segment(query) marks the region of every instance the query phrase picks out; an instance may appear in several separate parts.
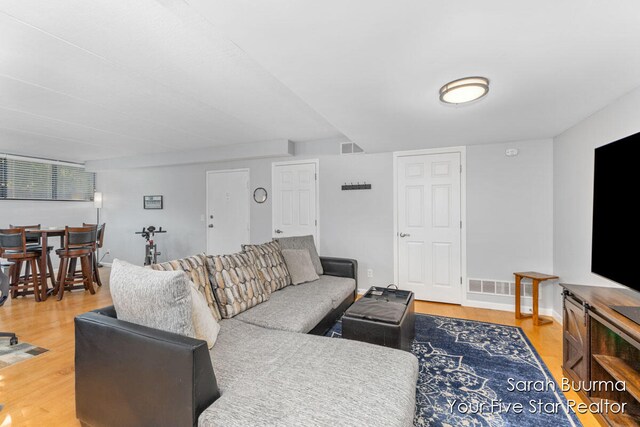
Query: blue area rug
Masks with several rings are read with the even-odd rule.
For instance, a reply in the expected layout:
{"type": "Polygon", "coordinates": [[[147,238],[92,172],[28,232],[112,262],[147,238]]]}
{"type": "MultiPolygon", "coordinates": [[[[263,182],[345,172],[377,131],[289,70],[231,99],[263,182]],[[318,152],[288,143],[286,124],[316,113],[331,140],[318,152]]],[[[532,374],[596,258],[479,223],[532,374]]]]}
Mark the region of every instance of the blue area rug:
{"type": "MultiPolygon", "coordinates": [[[[567,401],[548,370],[533,347],[520,328],[489,323],[437,316],[416,314],[416,335],[411,352],[418,358],[420,365],[416,394],[416,412],[414,422],[415,426],[524,426],[550,426],[557,427],[581,425],[572,411],[567,412],[567,401]],[[520,391],[523,387],[531,389],[527,391],[520,391]]],[[[342,337],[340,320],[326,335],[333,337],[342,337]]]]}

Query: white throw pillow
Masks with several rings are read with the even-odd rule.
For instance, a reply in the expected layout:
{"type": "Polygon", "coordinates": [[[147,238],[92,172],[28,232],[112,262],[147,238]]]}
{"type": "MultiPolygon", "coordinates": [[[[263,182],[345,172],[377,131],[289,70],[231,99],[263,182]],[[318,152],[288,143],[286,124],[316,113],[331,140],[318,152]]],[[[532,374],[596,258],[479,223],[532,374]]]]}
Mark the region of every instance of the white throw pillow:
{"type": "Polygon", "coordinates": [[[220,328],[220,326],[213,316],[208,306],[205,298],[198,290],[196,286],[193,282],[190,282],[192,306],[192,318],[196,339],[206,340],[209,350],[213,347],[217,338],[220,328]]]}
{"type": "Polygon", "coordinates": [[[116,259],[112,265],[110,280],[110,291],[118,319],[161,330],[191,337],[195,337],[192,315],[192,306],[190,286],[188,277],[184,271],[158,271],[141,267],[116,259]]]}

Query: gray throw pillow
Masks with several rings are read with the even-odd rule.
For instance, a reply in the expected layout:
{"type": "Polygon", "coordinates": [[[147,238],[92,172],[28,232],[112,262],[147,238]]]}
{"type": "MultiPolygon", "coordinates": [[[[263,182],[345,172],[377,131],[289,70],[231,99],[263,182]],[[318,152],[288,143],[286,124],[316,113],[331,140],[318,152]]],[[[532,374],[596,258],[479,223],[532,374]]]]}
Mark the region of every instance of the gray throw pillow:
{"type": "Polygon", "coordinates": [[[284,258],[291,277],[292,284],[296,285],[314,281],[319,279],[319,277],[315,270],[308,250],[304,249],[282,249],[282,254],[284,258]]]}
{"type": "Polygon", "coordinates": [[[112,264],[110,279],[110,291],[118,319],[161,330],[191,337],[195,337],[195,333],[192,318],[192,307],[190,283],[188,276],[184,271],[158,271],[133,265],[117,259],[112,264]]]}
{"type": "Polygon", "coordinates": [[[195,284],[190,283],[192,304],[192,316],[195,338],[207,341],[208,347],[210,350],[216,342],[220,327],[219,325],[210,311],[205,297],[199,291],[195,284]]]}
{"type": "Polygon", "coordinates": [[[308,235],[304,236],[298,236],[279,238],[273,239],[279,243],[281,249],[304,249],[308,250],[310,256],[316,272],[319,276],[323,274],[323,270],[314,240],[313,235],[308,235]]]}

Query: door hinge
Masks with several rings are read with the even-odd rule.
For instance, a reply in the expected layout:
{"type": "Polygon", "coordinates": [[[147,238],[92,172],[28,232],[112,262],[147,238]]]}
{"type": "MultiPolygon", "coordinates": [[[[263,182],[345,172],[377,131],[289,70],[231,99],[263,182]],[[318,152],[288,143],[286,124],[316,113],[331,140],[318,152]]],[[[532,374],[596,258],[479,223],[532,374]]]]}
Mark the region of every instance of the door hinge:
{"type": "Polygon", "coordinates": [[[317,226],[317,218],[315,221],[315,226],[317,226]]]}
{"type": "Polygon", "coordinates": [[[462,229],[462,221],[460,221],[460,229],[462,229]]]}
{"type": "Polygon", "coordinates": [[[317,182],[317,173],[314,173],[314,178],[317,182]]]}
{"type": "Polygon", "coordinates": [[[460,165],[460,167],[459,170],[460,168],[460,173],[462,173],[462,165],[460,165]]]}
{"type": "Polygon", "coordinates": [[[463,279],[461,275],[460,279],[460,283],[462,286],[463,282],[463,279]]]}

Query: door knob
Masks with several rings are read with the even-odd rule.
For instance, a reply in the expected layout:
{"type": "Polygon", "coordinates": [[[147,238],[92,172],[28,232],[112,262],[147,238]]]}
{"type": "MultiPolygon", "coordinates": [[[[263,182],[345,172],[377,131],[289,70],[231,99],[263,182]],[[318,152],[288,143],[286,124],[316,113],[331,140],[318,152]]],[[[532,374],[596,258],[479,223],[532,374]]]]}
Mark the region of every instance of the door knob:
{"type": "Polygon", "coordinates": [[[214,225],[213,224],[209,224],[208,227],[209,228],[214,228],[214,225]]]}
{"type": "Polygon", "coordinates": [[[275,232],[277,234],[282,234],[283,232],[282,230],[278,229],[276,229],[275,232]]]}
{"type": "Polygon", "coordinates": [[[400,232],[399,235],[399,237],[404,238],[404,237],[408,237],[411,235],[407,233],[400,232]]]}

